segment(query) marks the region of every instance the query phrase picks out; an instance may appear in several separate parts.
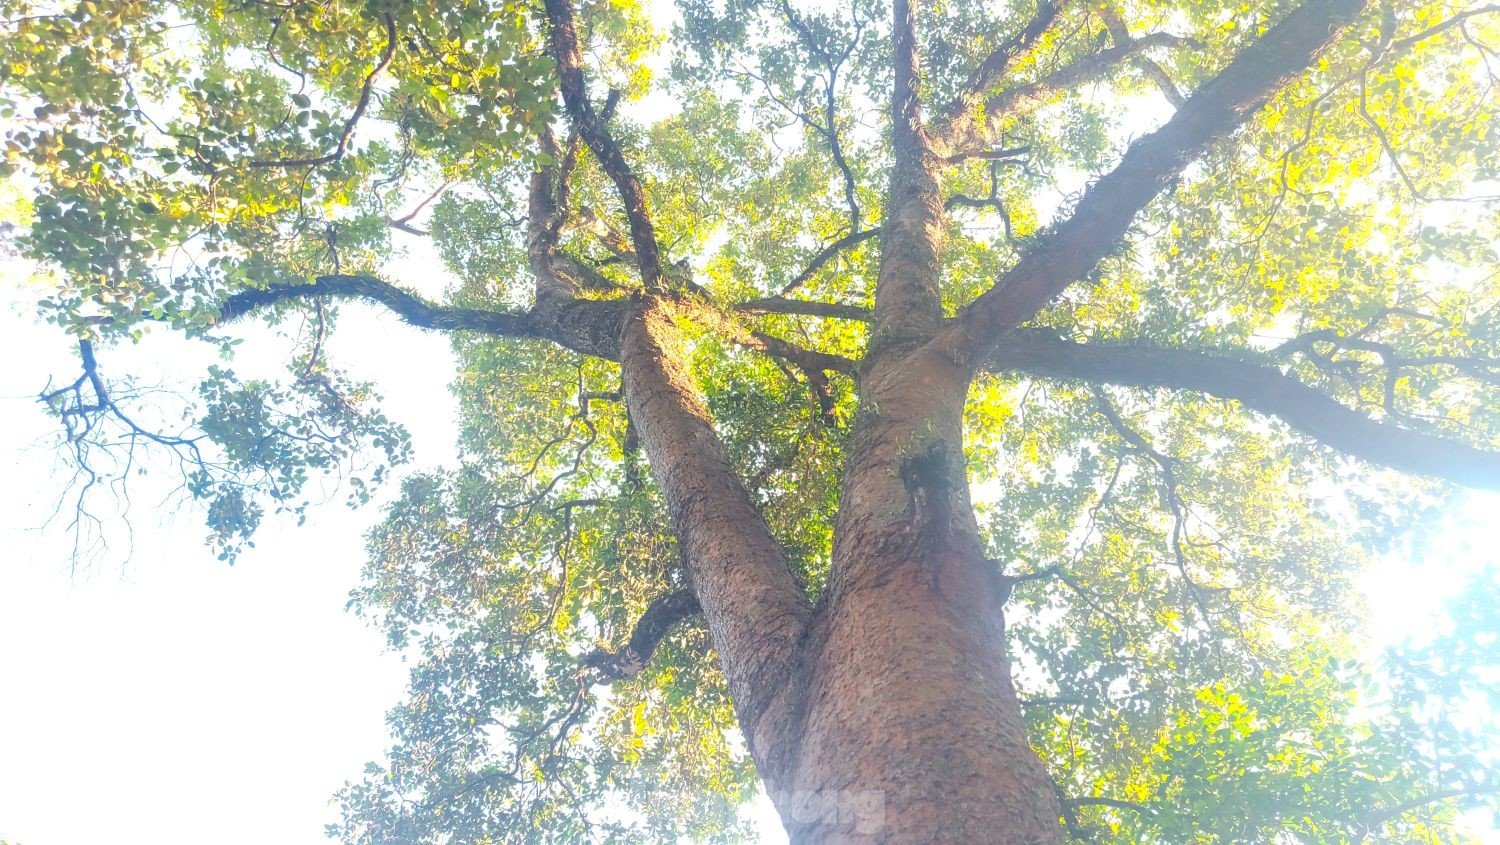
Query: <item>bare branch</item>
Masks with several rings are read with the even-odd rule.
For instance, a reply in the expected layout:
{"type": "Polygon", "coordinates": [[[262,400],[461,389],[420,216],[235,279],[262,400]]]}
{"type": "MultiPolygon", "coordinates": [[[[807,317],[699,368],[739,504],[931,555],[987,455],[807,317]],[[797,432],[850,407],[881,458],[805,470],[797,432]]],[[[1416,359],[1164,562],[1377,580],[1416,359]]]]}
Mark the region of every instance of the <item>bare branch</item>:
{"type": "Polygon", "coordinates": [[[1094,384],[1092,391],[1101,414],[1117,434],[1136,452],[1149,458],[1159,469],[1161,478],[1160,491],[1162,502],[1171,512],[1173,521],[1168,543],[1175,564],[1192,599],[1202,615],[1205,624],[1211,624],[1214,618],[1203,597],[1203,587],[1190,575],[1184,545],[1187,534],[1187,508],[1180,494],[1180,487],[1172,459],[1157,449],[1139,432],[1128,425],[1103,389],[1094,384]]]}
{"type": "Polygon", "coordinates": [[[1007,240],[1013,239],[1013,227],[1011,217],[1000,195],[1000,186],[999,169],[1003,161],[998,159],[990,161],[990,183],[988,196],[980,198],[957,194],[949,197],[944,203],[945,209],[950,210],[957,207],[965,207],[977,209],[991,208],[1000,215],[1007,240]]]}
{"type": "Polygon", "coordinates": [[[432,203],[444,194],[452,185],[452,179],[445,179],[435,190],[422,200],[407,214],[394,218],[388,218],[387,225],[392,228],[417,236],[426,236],[430,233],[413,225],[412,221],[432,203]]]}
{"type": "Polygon", "coordinates": [[[868,322],[872,316],[870,310],[859,306],[806,300],[791,299],[783,297],[770,297],[743,302],[735,306],[736,310],[759,314],[774,313],[826,317],[856,321],[868,322]]]}
{"type": "Polygon", "coordinates": [[[785,295],[798,289],[809,281],[831,260],[840,253],[853,247],[881,233],[880,226],[847,234],[832,242],[817,253],[802,272],[782,288],[781,294],[785,295]]]}
{"type": "Polygon", "coordinates": [[[791,110],[804,125],[823,136],[828,145],[833,162],[843,175],[845,199],[850,215],[850,232],[858,232],[862,230],[861,211],[857,196],[857,181],[844,153],[837,126],[837,89],[839,72],[858,45],[862,35],[864,20],[855,14],[855,34],[842,50],[832,50],[820,42],[806,22],[786,0],[781,1],[782,12],[798,39],[809,52],[824,65],[823,86],[823,123],[818,123],[806,112],[799,109],[791,110]]]}

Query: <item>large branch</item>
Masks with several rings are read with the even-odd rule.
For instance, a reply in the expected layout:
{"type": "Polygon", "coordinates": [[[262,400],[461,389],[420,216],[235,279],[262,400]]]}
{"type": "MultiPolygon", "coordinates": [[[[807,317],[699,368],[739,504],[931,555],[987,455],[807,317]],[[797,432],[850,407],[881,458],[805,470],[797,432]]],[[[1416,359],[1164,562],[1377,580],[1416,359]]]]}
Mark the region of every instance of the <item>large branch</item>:
{"type": "Polygon", "coordinates": [[[677,624],[702,612],[698,601],[691,590],[684,589],[661,596],[654,600],[641,615],[626,645],[615,651],[596,649],[584,658],[583,664],[598,673],[596,681],[600,683],[610,683],[635,677],[644,669],[661,641],[677,624]]]}
{"type": "MultiPolygon", "coordinates": [[[[539,297],[536,308],[524,313],[438,306],[396,285],[365,275],[324,275],[309,283],[272,286],[238,292],[222,302],[216,323],[225,325],[252,312],[284,302],[341,299],[360,299],[383,305],[411,326],[440,331],[470,331],[491,336],[547,339],[578,352],[618,361],[618,330],[628,304],[627,300],[588,300],[565,296],[539,297]]],[[[855,365],[850,359],[802,347],[780,338],[741,325],[733,312],[802,314],[856,320],[869,320],[867,309],[831,303],[775,299],[751,301],[727,311],[688,293],[674,299],[685,312],[731,342],[792,363],[815,379],[827,372],[853,373],[855,365]]],[[[552,273],[552,265],[560,260],[565,271],[556,278],[564,279],[575,270],[573,260],[559,254],[533,265],[552,273]]]]}
{"type": "Polygon", "coordinates": [[[661,490],[689,572],[689,580],[702,607],[748,743],[758,760],[789,737],[781,735],[787,726],[772,704],[787,692],[793,656],[813,610],[803,590],[792,575],[782,549],[745,491],[686,365],[686,351],[672,311],[662,300],[647,301],[630,313],[622,331],[621,370],[628,409],[661,490]]]}
{"type": "Polygon", "coordinates": [[[443,331],[468,331],[500,337],[545,339],[582,354],[613,360],[619,360],[619,333],[627,302],[623,300],[596,300],[555,297],[540,298],[529,312],[519,313],[448,307],[434,304],[399,287],[367,275],[325,275],[309,283],[281,285],[238,292],[222,302],[217,322],[221,324],[235,320],[255,310],[284,302],[335,299],[361,299],[384,305],[407,323],[422,328],[443,331]]]}
{"type": "Polygon", "coordinates": [[[935,161],[923,123],[919,93],[921,81],[916,32],[916,0],[895,0],[893,7],[893,38],[894,68],[891,104],[893,162],[881,236],[881,258],[877,278],[871,349],[872,355],[888,345],[900,346],[919,345],[934,337],[942,318],[939,288],[942,246],[946,224],[935,161]]]}
{"type": "MultiPolygon", "coordinates": [[[[687,355],[666,287],[657,241],[640,184],[598,115],[588,103],[570,0],[545,0],[562,93],[573,127],[614,182],[624,202],[640,271],[648,296],[628,300],[619,334],[621,373],[628,412],[663,494],[674,532],[682,548],[694,594],[703,609],[749,747],[758,760],[788,740],[787,723],[772,705],[787,693],[793,656],[805,633],[813,607],[788,566],[784,552],[739,480],[686,363],[687,355]]],[[[691,309],[702,294],[691,284],[678,304],[691,309]]]]}
{"type": "Polygon", "coordinates": [[[1101,178],[1089,189],[1074,212],[980,297],[964,309],[939,340],[940,350],[966,362],[980,361],[1004,333],[1032,317],[1071,283],[1087,275],[1124,235],[1133,218],[1211,144],[1234,131],[1268,99],[1306,69],[1364,9],[1369,0],[1311,0],[1290,13],[1232,60],[1222,72],[1199,88],[1163,127],[1132,144],[1115,170],[1101,178]]]}
{"type": "Polygon", "coordinates": [[[649,291],[661,287],[663,274],[657,237],[647,209],[642,186],[609,131],[604,120],[589,102],[582,66],[581,50],[575,28],[571,0],[545,0],[545,4],[554,56],[558,63],[560,88],[573,128],[589,147],[603,169],[615,184],[624,206],[643,283],[649,291]]]}
{"type": "Polygon", "coordinates": [[[1025,329],[1007,333],[984,364],[987,369],[1035,376],[1143,388],[1162,388],[1193,391],[1237,401],[1249,409],[1277,419],[1326,446],[1369,462],[1411,473],[1442,478],[1469,487],[1500,490],[1500,453],[1375,420],[1342,404],[1273,367],[1214,354],[1181,349],[1134,345],[1084,344],[1066,340],[1039,329],[1025,329]]]}
{"type": "Polygon", "coordinates": [[[411,325],[434,330],[462,330],[507,337],[535,337],[539,335],[532,315],[438,306],[399,287],[370,276],[360,275],[324,275],[310,283],[273,286],[243,291],[232,295],[221,304],[217,322],[222,324],[235,320],[254,310],[288,301],[330,299],[363,299],[384,305],[411,325]]]}
{"type": "Polygon", "coordinates": [[[768,314],[772,313],[823,317],[864,322],[868,322],[872,316],[869,309],[861,306],[809,300],[792,299],[784,297],[769,297],[738,303],[734,310],[755,314],[768,314]]]}

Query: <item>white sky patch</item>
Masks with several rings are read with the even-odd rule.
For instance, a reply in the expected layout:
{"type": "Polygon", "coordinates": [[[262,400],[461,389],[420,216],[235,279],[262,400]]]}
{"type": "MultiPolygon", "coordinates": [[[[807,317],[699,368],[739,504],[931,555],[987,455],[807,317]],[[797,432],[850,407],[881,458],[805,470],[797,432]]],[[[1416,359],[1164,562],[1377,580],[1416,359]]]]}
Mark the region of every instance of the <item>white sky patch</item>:
{"type": "MultiPolygon", "coordinates": [[[[334,501],[312,510],[306,526],[271,517],[234,568],[217,561],[205,545],[201,511],[164,496],[176,481],[161,471],[133,481],[132,535],[112,530],[110,550],[73,572],[63,518],[47,523],[61,489],[55,425],[35,399],[49,375],[71,378],[78,368],[75,344],[55,327],[36,325],[25,261],[0,263],[0,355],[13,364],[0,372],[0,510],[0,838],[35,845],[239,843],[323,843],[322,826],[335,818],[328,800],[346,779],[358,777],[365,761],[381,759],[388,740],[383,713],[402,699],[407,668],[385,649],[384,636],[343,609],[365,559],[361,537],[382,515],[378,503],[353,512],[334,501]]],[[[329,353],[356,377],[377,380],[391,414],[412,429],[418,467],[453,463],[457,431],[448,383],[456,369],[446,336],[419,332],[370,307],[346,304],[329,353]]],[[[189,391],[215,356],[209,345],[154,331],[140,344],[99,350],[105,376],[133,374],[189,391]]],[[[233,333],[249,338],[235,367],[272,373],[291,343],[249,323],[233,333]]],[[[435,262],[414,256],[392,274],[430,294],[444,285],[435,262]]]]}

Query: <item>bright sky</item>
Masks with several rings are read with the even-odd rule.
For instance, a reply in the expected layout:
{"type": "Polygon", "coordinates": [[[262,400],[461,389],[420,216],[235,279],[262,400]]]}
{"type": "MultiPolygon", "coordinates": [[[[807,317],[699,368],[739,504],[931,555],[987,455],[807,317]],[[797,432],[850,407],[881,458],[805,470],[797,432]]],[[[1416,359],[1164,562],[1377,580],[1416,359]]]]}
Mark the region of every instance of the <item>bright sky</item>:
{"type": "MultiPolygon", "coordinates": [[[[258,536],[258,547],[231,568],[215,560],[204,545],[201,514],[160,508],[163,478],[144,478],[133,499],[133,543],[116,529],[109,552],[76,572],[71,571],[63,521],[45,527],[61,489],[56,452],[46,445],[55,430],[34,398],[49,376],[72,378],[78,367],[73,345],[58,331],[35,324],[17,292],[28,271],[14,260],[0,268],[0,355],[11,364],[0,371],[0,527],[0,837],[28,845],[319,842],[322,824],[332,820],[328,799],[341,783],[383,752],[383,712],[400,699],[406,672],[399,659],[383,652],[384,637],[342,609],[363,561],[360,536],[380,515],[375,507],[352,513],[337,502],[316,509],[302,530],[274,522],[258,536]]],[[[417,440],[419,464],[449,460],[455,435],[446,384],[453,370],[445,339],[351,312],[348,366],[364,375],[377,370],[394,407],[436,410],[405,414],[417,440]]],[[[201,376],[207,349],[162,335],[137,348],[105,351],[100,365],[113,375],[151,373],[163,383],[191,387],[201,376]]]]}

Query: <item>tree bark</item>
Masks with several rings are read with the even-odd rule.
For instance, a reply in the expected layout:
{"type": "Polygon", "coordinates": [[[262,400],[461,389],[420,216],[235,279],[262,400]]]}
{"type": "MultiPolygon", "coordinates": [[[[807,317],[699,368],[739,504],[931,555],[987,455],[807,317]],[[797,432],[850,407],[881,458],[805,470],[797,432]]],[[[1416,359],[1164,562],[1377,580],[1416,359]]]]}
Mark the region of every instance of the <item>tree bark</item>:
{"type": "Polygon", "coordinates": [[[836,533],[833,577],[816,612],[806,601],[775,542],[732,471],[684,365],[669,300],[650,298],[626,318],[620,346],[626,400],[684,549],[691,583],[716,645],[748,746],[794,843],[956,842],[1047,843],[1060,841],[1059,809],[1052,783],[1028,744],[1004,649],[1001,575],[984,555],[965,480],[960,421],[968,375],[951,362],[923,350],[866,373],[864,409],[855,427],[836,533]]]}
{"type": "Polygon", "coordinates": [[[866,376],[863,409],[853,431],[836,533],[833,572],[803,659],[807,690],[790,783],[767,782],[794,842],[901,843],[1052,843],[1061,841],[1060,810],[1051,780],[1029,745],[1005,652],[1003,616],[1004,590],[999,572],[984,555],[966,481],[960,416],[968,377],[949,360],[920,351],[866,376]]]}
{"type": "Polygon", "coordinates": [[[792,743],[789,699],[793,658],[803,639],[812,607],[789,569],[782,550],[737,478],[688,372],[668,301],[653,298],[639,302],[625,318],[621,338],[621,364],[626,404],[655,477],[663,490],[669,515],[685,559],[690,582],[707,622],[749,747],[761,771],[776,771],[777,757],[771,753],[792,743]]]}

